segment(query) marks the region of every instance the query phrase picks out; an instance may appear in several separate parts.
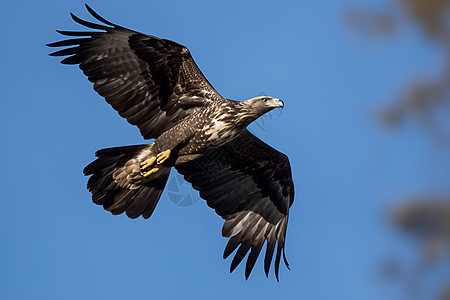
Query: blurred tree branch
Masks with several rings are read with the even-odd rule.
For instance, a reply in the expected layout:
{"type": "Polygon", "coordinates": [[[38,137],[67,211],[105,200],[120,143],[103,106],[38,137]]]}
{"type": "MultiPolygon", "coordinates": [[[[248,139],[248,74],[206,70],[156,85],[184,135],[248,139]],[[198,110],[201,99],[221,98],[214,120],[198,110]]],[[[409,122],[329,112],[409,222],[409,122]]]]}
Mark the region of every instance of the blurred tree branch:
{"type": "Polygon", "coordinates": [[[446,0],[400,0],[400,2],[413,21],[416,22],[425,30],[427,35],[438,40],[446,39],[449,31],[449,23],[448,17],[450,5],[450,1],[446,0]]]}
{"type": "MultiPolygon", "coordinates": [[[[391,128],[403,126],[407,119],[417,120],[432,136],[441,145],[450,146],[450,0],[388,0],[388,10],[374,12],[352,9],[345,14],[345,18],[348,24],[370,36],[377,34],[383,36],[389,35],[397,32],[400,26],[413,26],[418,27],[428,40],[440,49],[445,63],[442,74],[438,74],[437,78],[427,78],[419,80],[412,78],[409,87],[393,100],[393,104],[380,111],[380,121],[391,128]]],[[[413,270],[405,271],[398,259],[389,258],[384,265],[385,276],[399,276],[404,278],[413,292],[420,284],[425,274],[433,270],[428,267],[450,261],[450,196],[436,197],[430,196],[410,199],[392,212],[391,224],[406,236],[410,237],[417,242],[423,254],[423,261],[418,263],[413,270]]],[[[448,278],[437,297],[441,300],[450,300],[450,280],[448,278]]]]}
{"type": "Polygon", "coordinates": [[[429,265],[435,263],[449,253],[450,247],[450,198],[431,198],[428,196],[423,199],[411,200],[394,211],[392,220],[394,225],[407,235],[412,237],[420,242],[419,244],[423,246],[423,251],[425,254],[426,261],[429,265]]]}

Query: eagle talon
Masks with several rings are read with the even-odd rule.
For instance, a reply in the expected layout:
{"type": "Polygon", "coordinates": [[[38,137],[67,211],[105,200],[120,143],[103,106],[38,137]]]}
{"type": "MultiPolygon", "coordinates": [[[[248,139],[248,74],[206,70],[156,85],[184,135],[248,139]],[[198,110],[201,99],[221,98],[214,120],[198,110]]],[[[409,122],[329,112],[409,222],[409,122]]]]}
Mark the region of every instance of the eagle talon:
{"type": "Polygon", "coordinates": [[[144,178],[145,176],[145,178],[149,176],[154,173],[156,173],[159,169],[160,168],[157,167],[153,168],[150,170],[146,172],[143,172],[142,174],[144,178]]]}
{"type": "Polygon", "coordinates": [[[146,178],[152,174],[156,173],[159,169],[158,165],[163,164],[170,156],[171,151],[170,150],[166,150],[157,154],[157,157],[152,157],[149,159],[143,161],[140,165],[140,172],[142,176],[146,178]]]}
{"type": "Polygon", "coordinates": [[[170,157],[171,151],[172,150],[167,150],[162,152],[161,152],[157,154],[157,163],[158,165],[162,164],[170,157]]]}
{"type": "Polygon", "coordinates": [[[152,158],[145,160],[140,164],[140,170],[142,171],[146,171],[144,170],[148,169],[155,164],[156,158],[157,157],[152,157],[152,158]]]}

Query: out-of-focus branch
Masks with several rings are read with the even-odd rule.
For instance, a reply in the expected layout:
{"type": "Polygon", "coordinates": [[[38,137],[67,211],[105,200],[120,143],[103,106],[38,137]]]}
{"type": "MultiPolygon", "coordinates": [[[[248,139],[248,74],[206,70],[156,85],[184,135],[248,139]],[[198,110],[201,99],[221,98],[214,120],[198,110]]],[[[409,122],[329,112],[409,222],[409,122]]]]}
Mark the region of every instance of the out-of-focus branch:
{"type": "Polygon", "coordinates": [[[395,210],[392,218],[394,225],[408,235],[419,241],[423,248],[426,262],[431,263],[435,263],[444,256],[450,254],[450,198],[438,198],[430,199],[430,197],[425,197],[425,199],[421,199],[409,201],[402,205],[399,209],[395,210]]]}
{"type": "Polygon", "coordinates": [[[448,18],[450,6],[450,0],[399,0],[401,4],[413,21],[417,23],[425,30],[427,35],[433,38],[440,39],[445,39],[449,31],[449,27],[448,18]]]}
{"type": "MultiPolygon", "coordinates": [[[[400,91],[394,102],[380,113],[380,120],[391,128],[403,126],[408,120],[415,120],[425,127],[433,138],[450,149],[450,83],[450,0],[392,0],[387,4],[393,11],[384,12],[370,12],[353,9],[345,15],[348,24],[371,37],[375,33],[380,33],[386,35],[394,33],[401,26],[418,26],[426,36],[430,42],[442,50],[444,64],[443,72],[432,78],[417,79],[421,74],[415,74],[411,79],[411,83],[405,91],[400,91]]],[[[450,258],[450,196],[440,197],[426,196],[419,199],[410,199],[394,210],[391,216],[391,224],[402,233],[416,241],[423,253],[423,260],[412,266],[404,268],[399,258],[389,257],[384,265],[384,274],[391,278],[396,276],[405,280],[407,288],[414,295],[423,282],[423,276],[430,273],[443,262],[448,262],[450,258]]],[[[447,280],[444,285],[436,283],[436,288],[442,289],[441,293],[436,294],[439,300],[450,300],[450,281],[447,280]]]]}
{"type": "Polygon", "coordinates": [[[365,34],[378,35],[388,35],[393,33],[397,29],[398,23],[394,15],[384,11],[380,12],[368,12],[356,9],[351,9],[346,12],[344,16],[345,20],[351,27],[360,31],[365,34]]]}

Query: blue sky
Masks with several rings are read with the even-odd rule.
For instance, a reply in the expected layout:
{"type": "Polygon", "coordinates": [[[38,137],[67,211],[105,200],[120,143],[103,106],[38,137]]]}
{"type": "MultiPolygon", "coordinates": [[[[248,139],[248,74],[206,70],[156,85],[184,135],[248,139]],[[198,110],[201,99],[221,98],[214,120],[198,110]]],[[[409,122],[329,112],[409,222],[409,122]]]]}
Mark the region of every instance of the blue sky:
{"type": "MultiPolygon", "coordinates": [[[[376,112],[407,86],[414,73],[432,77],[439,73],[440,55],[414,28],[405,28],[393,39],[366,39],[348,29],[342,18],[351,1],[292,1],[281,4],[265,1],[185,1],[98,1],[88,3],[106,19],[132,29],[176,41],[189,47],[198,65],[216,89],[227,98],[243,100],[263,93],[283,99],[285,108],[282,114],[275,113],[260,126],[253,126],[253,132],[268,143],[289,156],[293,170],[296,195],[289,222],[286,249],[291,271],[281,267],[280,284],[275,281],[273,270],[267,280],[264,275],[262,261],[258,261],[249,280],[244,280],[244,265],[229,275],[230,260],[222,260],[222,254],[227,240],[221,237],[222,220],[201,199],[188,207],[176,206],[165,191],[151,219],[128,220],[126,216],[113,216],[91,202],[82,168],[94,159],[95,150],[114,146],[143,143],[138,130],[119,117],[92,89],[91,85],[77,67],[60,65],[58,60],[47,55],[51,51],[44,44],[61,39],[55,29],[81,29],[69,17],[70,11],[85,19],[88,15],[81,1],[4,1],[0,12],[2,91],[0,117],[1,156],[0,181],[0,299],[13,299],[241,299],[401,299],[404,295],[402,288],[379,279],[379,263],[386,254],[397,253],[412,261],[417,254],[389,228],[384,219],[386,210],[403,197],[445,188],[445,183],[430,177],[431,169],[445,170],[438,152],[432,148],[422,132],[411,124],[399,132],[388,132],[377,123],[376,112]]],[[[352,1],[371,8],[383,6],[382,1],[352,1]]],[[[184,184],[181,193],[190,193],[184,184]]]]}

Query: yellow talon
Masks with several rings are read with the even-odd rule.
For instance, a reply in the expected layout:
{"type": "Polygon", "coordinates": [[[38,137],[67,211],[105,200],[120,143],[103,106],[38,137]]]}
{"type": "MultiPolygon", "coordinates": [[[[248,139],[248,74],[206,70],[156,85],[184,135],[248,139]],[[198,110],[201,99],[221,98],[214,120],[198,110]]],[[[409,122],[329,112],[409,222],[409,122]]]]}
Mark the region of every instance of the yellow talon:
{"type": "Polygon", "coordinates": [[[170,156],[171,152],[170,150],[166,150],[166,151],[161,152],[157,154],[157,164],[161,164],[165,162],[170,156]]]}
{"type": "Polygon", "coordinates": [[[164,163],[170,156],[171,151],[169,149],[158,154],[157,157],[152,157],[149,159],[143,161],[140,165],[140,169],[142,173],[142,176],[146,178],[152,174],[156,173],[159,169],[159,167],[152,167],[155,166],[155,163],[159,165],[160,164],[164,163]]]}
{"type": "Polygon", "coordinates": [[[154,164],[156,160],[156,157],[153,157],[144,161],[140,164],[141,169],[144,170],[148,168],[154,164]]]}
{"type": "Polygon", "coordinates": [[[143,175],[145,178],[149,176],[154,173],[155,173],[160,169],[156,167],[157,168],[153,168],[147,172],[144,172],[143,175]]]}

